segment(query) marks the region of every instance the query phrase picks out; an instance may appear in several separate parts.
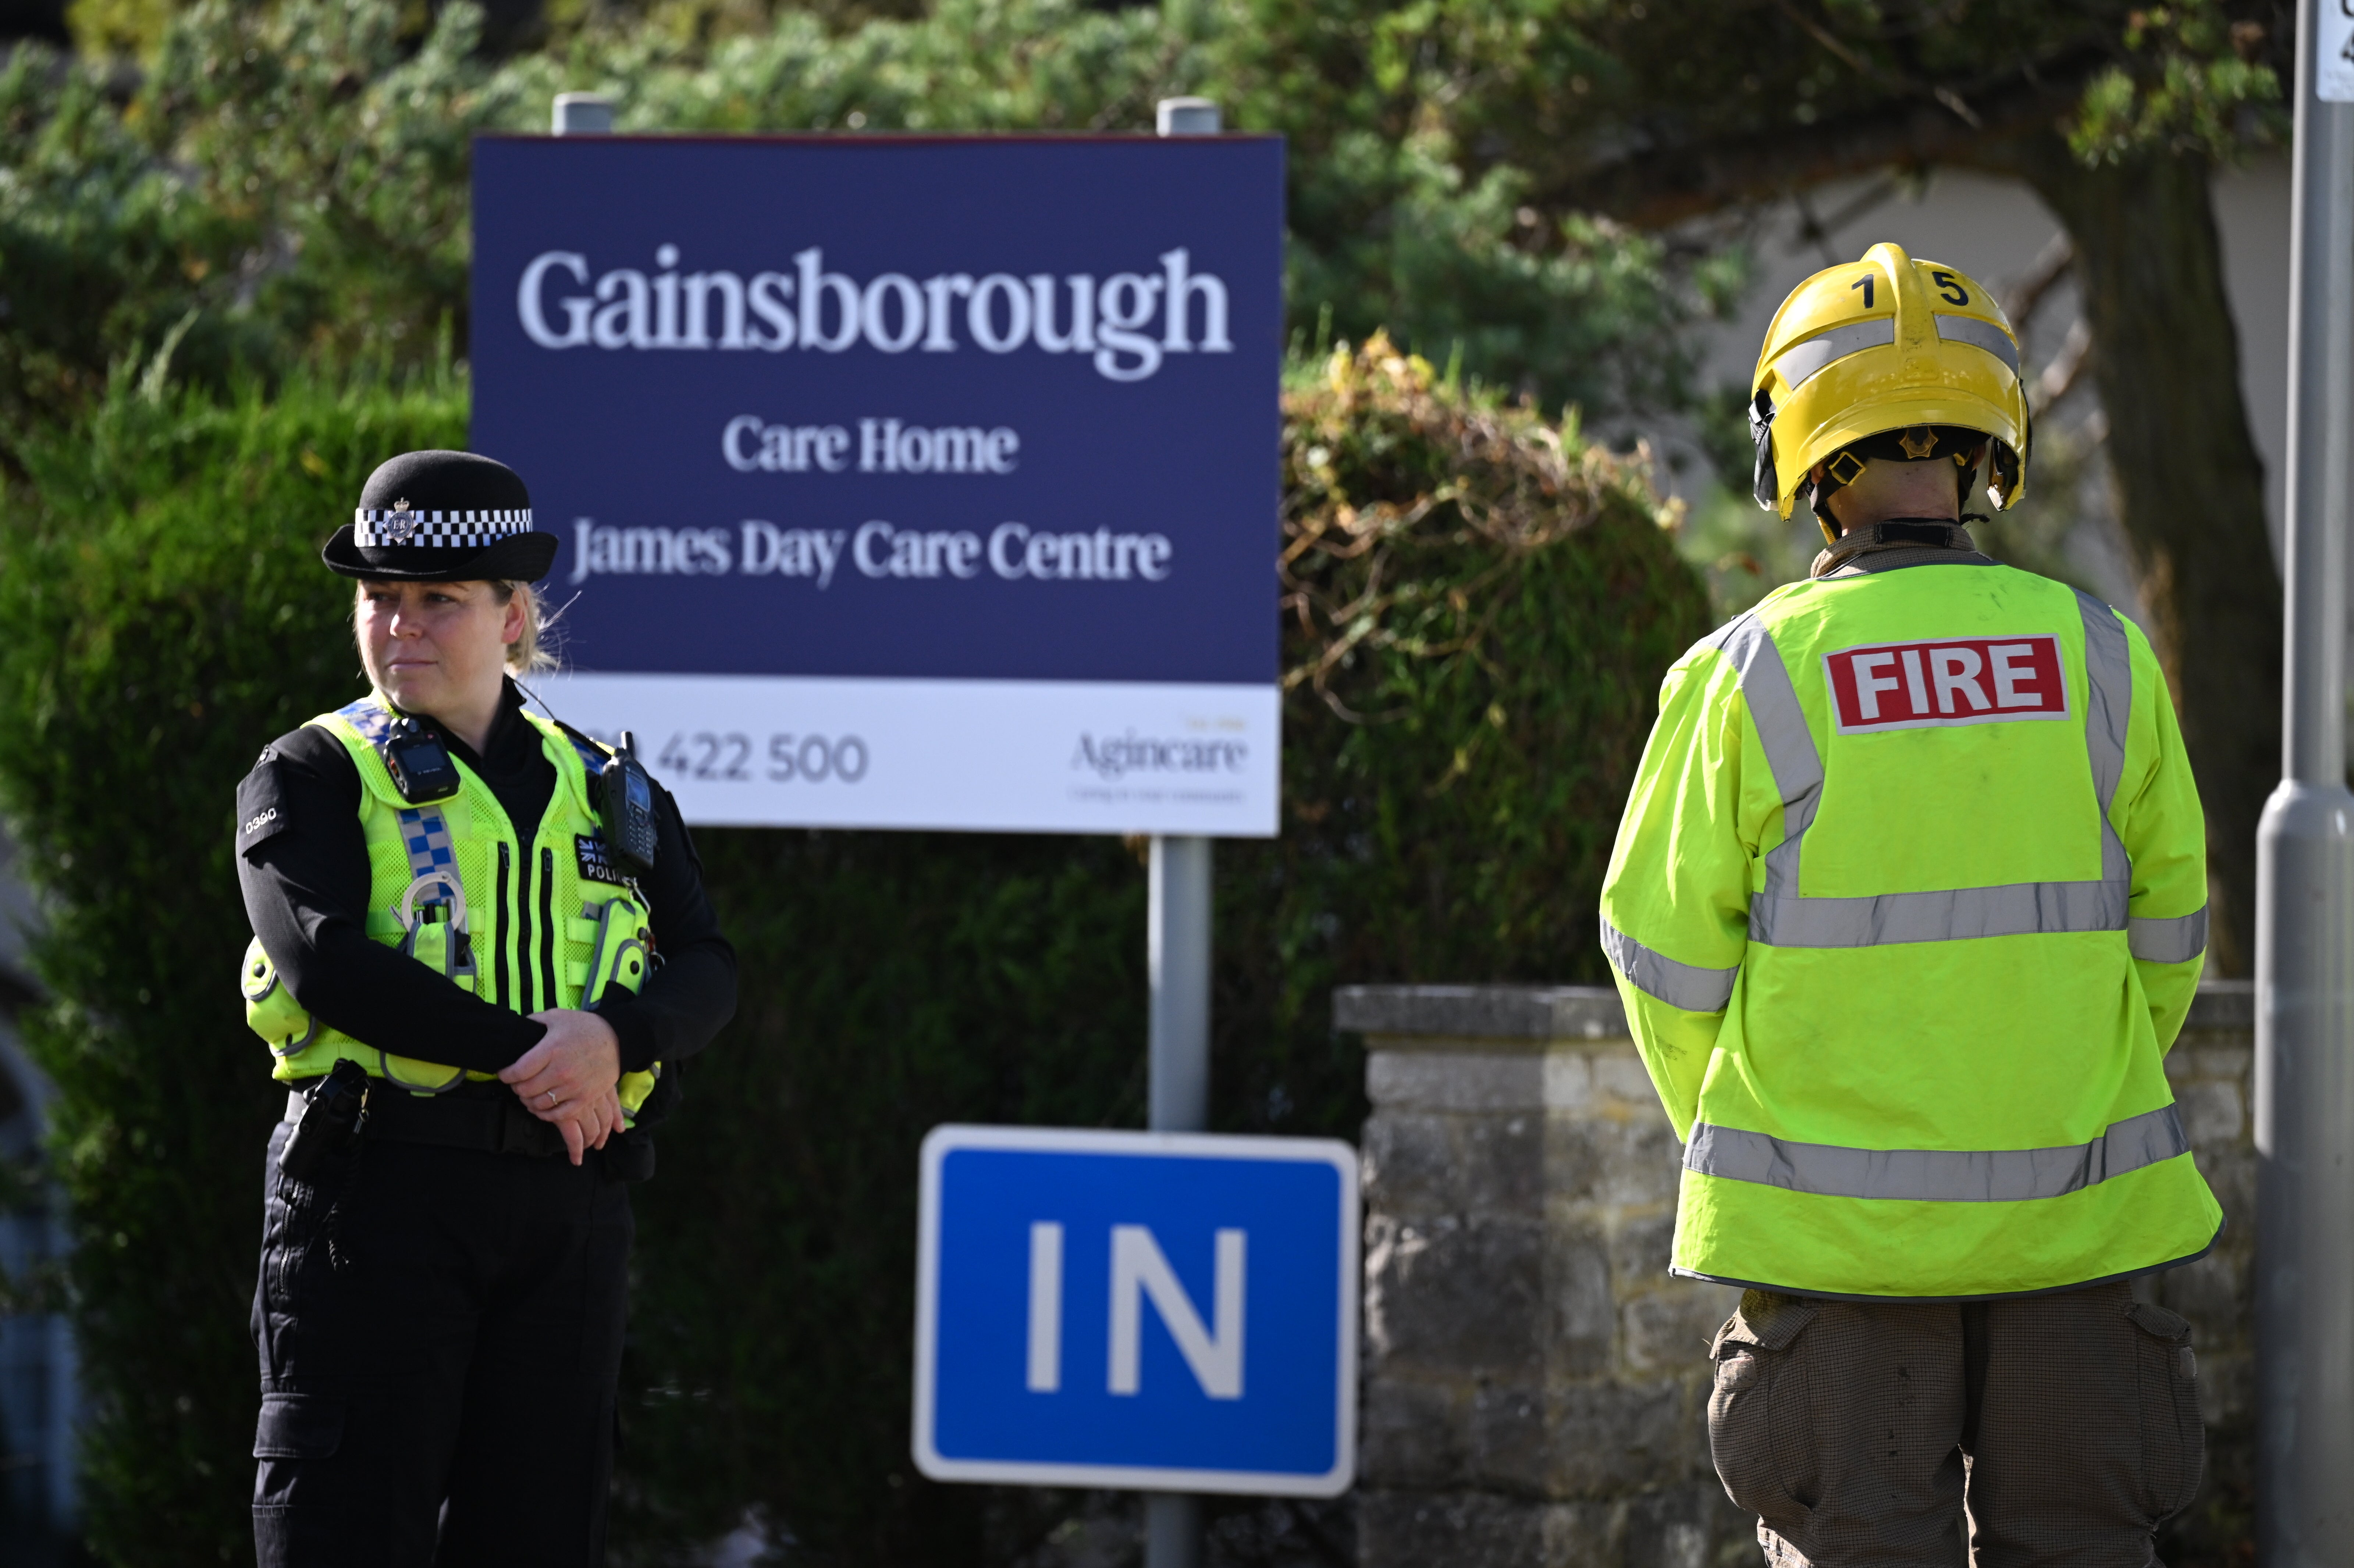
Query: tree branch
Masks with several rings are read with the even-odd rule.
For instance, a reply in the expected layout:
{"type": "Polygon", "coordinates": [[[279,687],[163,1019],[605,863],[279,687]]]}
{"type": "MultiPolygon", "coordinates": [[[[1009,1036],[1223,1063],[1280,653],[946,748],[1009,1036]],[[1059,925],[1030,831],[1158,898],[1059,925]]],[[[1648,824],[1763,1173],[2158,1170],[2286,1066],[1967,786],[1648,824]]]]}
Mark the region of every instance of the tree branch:
{"type": "Polygon", "coordinates": [[[1978,165],[1988,162],[1988,150],[2009,139],[2044,128],[2076,105],[2084,81],[2108,57],[2102,51],[2087,48],[2040,67],[2031,78],[2023,70],[1977,98],[1975,128],[1930,99],[1913,99],[1767,135],[1740,134],[1649,148],[1552,181],[1536,193],[1540,207],[1603,212],[1646,228],[1663,227],[1734,204],[1886,167],[1939,163],[1978,165]]]}
{"type": "Polygon", "coordinates": [[[2001,303],[2016,333],[2024,336],[2033,317],[2051,290],[2072,271],[2077,257],[2073,238],[2064,228],[2056,232],[2031,265],[2027,272],[2006,291],[2001,303]]]}

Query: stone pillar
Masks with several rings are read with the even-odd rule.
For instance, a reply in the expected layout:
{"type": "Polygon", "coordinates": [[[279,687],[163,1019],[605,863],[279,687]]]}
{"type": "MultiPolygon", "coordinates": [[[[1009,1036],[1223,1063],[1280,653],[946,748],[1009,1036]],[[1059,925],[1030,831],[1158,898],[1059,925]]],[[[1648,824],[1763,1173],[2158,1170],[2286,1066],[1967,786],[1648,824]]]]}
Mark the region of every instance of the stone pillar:
{"type": "MultiPolygon", "coordinates": [[[[1347,987],[1334,993],[1335,1027],[1364,1035],[1371,1116],[1364,1128],[1366,1284],[1358,1533],[1363,1568],[1701,1568],[1756,1560],[1752,1520],[1725,1499],[1706,1453],[1707,1340],[1737,1303],[1737,1290],[1670,1278],[1667,1270],[1681,1153],[1628,1033],[1616,991],[1596,987],[1347,987]]],[[[2168,1065],[2200,1163],[2225,1206],[2230,1230],[2210,1258],[2147,1281],[2144,1291],[2194,1321],[2205,1388],[2211,1465],[2200,1499],[2160,1540],[2170,1559],[2225,1558],[2246,1530],[2253,1178],[2247,1078],[2252,1056],[2252,1002],[2244,982],[2206,988],[2168,1065]]]]}
{"type": "Polygon", "coordinates": [[[1616,993],[1594,988],[1359,987],[1335,993],[1335,1025],[1365,1034],[1372,1115],[1365,1128],[1366,1281],[1359,1537],[1364,1568],[1562,1564],[1591,1568],[1701,1568],[1751,1531],[1718,1487],[1705,1450],[1706,1344],[1739,1293],[1669,1277],[1666,1269],[1681,1152],[1627,1033],[1616,993]]]}

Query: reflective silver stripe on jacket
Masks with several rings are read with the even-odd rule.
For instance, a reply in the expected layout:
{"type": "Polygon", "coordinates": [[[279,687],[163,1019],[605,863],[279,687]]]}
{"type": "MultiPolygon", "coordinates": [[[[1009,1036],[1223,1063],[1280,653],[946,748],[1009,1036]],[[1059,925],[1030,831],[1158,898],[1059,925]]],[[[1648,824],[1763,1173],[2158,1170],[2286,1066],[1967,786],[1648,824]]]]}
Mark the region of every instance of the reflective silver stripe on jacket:
{"type": "Polygon", "coordinates": [[[2206,948],[2208,916],[2205,906],[2190,915],[2169,919],[2137,917],[2129,920],[2127,927],[2129,948],[2135,958],[2153,962],[2170,963],[2183,962],[2199,956],[2206,948]]]}
{"type": "Polygon", "coordinates": [[[2096,882],[2037,883],[1851,897],[1801,897],[1798,891],[1802,841],[1818,813],[1824,778],[1821,757],[1782,657],[1764,624],[1754,615],[1742,617],[1717,634],[1717,645],[1738,672],[1744,699],[1783,802],[1785,838],[1765,855],[1765,888],[1752,898],[1749,938],[1771,947],[1827,948],[2045,933],[2127,929],[2132,864],[2107,816],[2122,776],[2132,696],[2130,649],[2123,626],[2106,606],[2081,592],[2077,595],[2085,632],[2085,728],[2088,759],[2103,836],[2102,877],[2096,882]]]}
{"type": "Polygon", "coordinates": [[[1998,325],[1979,319],[1940,313],[1934,315],[1936,331],[1943,341],[1962,343],[1981,348],[2002,360],[2016,376],[2019,371],[2019,351],[2011,337],[1998,325]]]}
{"type": "Polygon", "coordinates": [[[1895,340],[1895,323],[1893,317],[1861,322],[1833,329],[1787,350],[1774,362],[1791,391],[1834,361],[1872,347],[1893,345],[1895,340]]]}
{"type": "Polygon", "coordinates": [[[1696,1123],[1686,1150],[1685,1169],[1706,1175],[1764,1184],[1813,1195],[1857,1199],[1945,1202],[2010,1202],[2060,1197],[2189,1152],[2190,1146],[2174,1105],[2114,1123],[2088,1143],[2051,1148],[1977,1151],[1860,1149],[1794,1141],[1760,1133],[1696,1123]]]}
{"type": "Polygon", "coordinates": [[[2105,882],[2030,884],[1857,897],[1754,898],[1749,933],[1754,940],[1785,948],[1848,948],[2052,932],[2117,930],[2126,927],[2129,885],[2105,882]]]}
{"type": "Polygon", "coordinates": [[[2107,816],[2122,777],[2132,702],[2130,647],[2121,622],[2106,605],[2078,589],[2076,594],[2085,633],[2085,662],[2087,675],[2086,740],[2104,837],[2103,880],[2125,884],[2129,894],[2132,864],[2107,816]]]}
{"type": "Polygon", "coordinates": [[[1717,634],[1718,646],[1737,672],[1743,698],[1762,743],[1783,804],[1785,839],[1766,855],[1766,896],[1797,896],[1799,844],[1815,818],[1824,780],[1821,760],[1787,667],[1766,629],[1754,614],[1739,618],[1717,634]]]}
{"type": "Polygon", "coordinates": [[[1712,1012],[1726,1008],[1739,968],[1712,969],[1683,964],[1636,942],[1605,920],[1601,924],[1601,945],[1612,963],[1637,989],[1670,1006],[1693,1012],[1712,1012]]]}

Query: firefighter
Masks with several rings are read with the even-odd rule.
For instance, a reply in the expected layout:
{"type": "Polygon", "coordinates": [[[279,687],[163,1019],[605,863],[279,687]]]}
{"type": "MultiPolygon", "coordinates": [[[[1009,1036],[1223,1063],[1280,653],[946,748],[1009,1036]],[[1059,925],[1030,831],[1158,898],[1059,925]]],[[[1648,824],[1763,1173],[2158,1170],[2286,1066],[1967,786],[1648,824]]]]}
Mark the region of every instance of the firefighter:
{"type": "Polygon", "coordinates": [[[2196,1168],[2164,1068],[2204,961],[2206,882],[2201,810],[2163,674],[2141,630],[2091,596],[1989,559],[1961,511],[1978,491],[2002,509],[2022,494],[2031,441],[2015,334],[1990,292],[1967,275],[1884,245],[1801,282],[1774,317],[1753,378],[1756,500],[1787,518],[1803,493],[1828,543],[1806,580],[1781,588],[1689,651],[1672,668],[1606,875],[1600,930],[1638,1044],[1684,1150],[1671,1270],[1744,1292],[1716,1340],[1708,1433],[1719,1476],[1776,1564],[2068,1564],[2145,1568],[2158,1523],[2190,1502],[2204,1447],[2188,1325],[2133,1282],[2203,1256],[2219,1234],[2221,1212],[2196,1168]]]}

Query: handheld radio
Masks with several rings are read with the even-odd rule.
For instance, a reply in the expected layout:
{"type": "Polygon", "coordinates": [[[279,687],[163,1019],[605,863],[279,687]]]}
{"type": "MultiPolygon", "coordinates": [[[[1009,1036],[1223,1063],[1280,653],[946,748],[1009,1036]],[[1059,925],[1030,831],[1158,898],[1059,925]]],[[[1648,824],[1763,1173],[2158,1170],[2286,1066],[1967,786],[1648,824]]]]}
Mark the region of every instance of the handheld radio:
{"type": "Polygon", "coordinates": [[[599,813],[603,835],[624,872],[634,876],[644,876],[654,867],[658,842],[652,777],[636,757],[633,733],[624,730],[614,752],[599,774],[599,813]]]}

